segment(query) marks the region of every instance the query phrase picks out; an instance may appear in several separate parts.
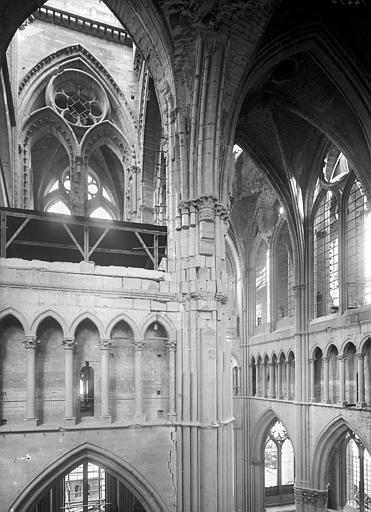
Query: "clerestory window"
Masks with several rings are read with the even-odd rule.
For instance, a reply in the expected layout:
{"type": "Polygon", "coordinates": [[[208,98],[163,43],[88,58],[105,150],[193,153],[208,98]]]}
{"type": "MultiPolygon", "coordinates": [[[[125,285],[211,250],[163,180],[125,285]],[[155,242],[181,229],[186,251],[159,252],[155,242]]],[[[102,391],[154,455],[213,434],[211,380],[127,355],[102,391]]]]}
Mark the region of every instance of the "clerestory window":
{"type": "Polygon", "coordinates": [[[368,263],[371,250],[371,216],[369,212],[368,201],[361,184],[356,178],[349,166],[346,157],[335,148],[331,148],[326,158],[323,172],[316,185],[313,218],[314,286],[314,316],[321,317],[342,310],[366,305],[371,303],[371,269],[368,263]],[[344,272],[339,271],[344,268],[344,272]]]}

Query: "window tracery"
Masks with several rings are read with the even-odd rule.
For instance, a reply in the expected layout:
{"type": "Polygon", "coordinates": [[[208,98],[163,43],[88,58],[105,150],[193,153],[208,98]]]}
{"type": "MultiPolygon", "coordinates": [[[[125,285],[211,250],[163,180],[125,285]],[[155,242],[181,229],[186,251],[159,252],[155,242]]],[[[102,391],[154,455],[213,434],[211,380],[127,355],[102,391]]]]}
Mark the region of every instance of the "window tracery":
{"type": "Polygon", "coordinates": [[[342,310],[366,305],[371,303],[371,269],[367,263],[371,249],[371,217],[369,213],[368,202],[361,183],[356,179],[347,159],[340,151],[333,147],[327,154],[324,167],[317,182],[315,193],[313,218],[314,290],[314,316],[321,317],[342,310]],[[344,268],[345,272],[340,272],[340,268],[344,268]]]}
{"type": "MultiPolygon", "coordinates": [[[[115,209],[112,199],[107,190],[102,184],[96,173],[89,169],[88,170],[85,187],[87,198],[87,215],[93,218],[112,220],[116,217],[113,212],[115,209]]],[[[45,210],[54,213],[61,213],[69,215],[72,213],[69,206],[71,186],[70,170],[67,167],[63,172],[60,178],[56,180],[47,188],[44,196],[45,210]]]]}
{"type": "Polygon", "coordinates": [[[265,485],[266,499],[270,496],[274,503],[274,496],[280,496],[293,493],[294,475],[294,453],[292,444],[286,430],[280,421],[276,421],[268,433],[265,444],[264,455],[265,477],[265,485]]]}

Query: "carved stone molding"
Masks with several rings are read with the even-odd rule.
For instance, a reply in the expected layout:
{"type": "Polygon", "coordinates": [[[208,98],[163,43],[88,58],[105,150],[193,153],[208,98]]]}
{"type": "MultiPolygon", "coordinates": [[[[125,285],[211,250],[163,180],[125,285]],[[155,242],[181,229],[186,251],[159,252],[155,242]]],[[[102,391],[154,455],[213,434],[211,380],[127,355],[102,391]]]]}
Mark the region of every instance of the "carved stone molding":
{"type": "Polygon", "coordinates": [[[215,300],[219,302],[224,305],[225,304],[227,304],[228,300],[228,295],[224,293],[220,292],[217,292],[215,295],[215,300]]]}
{"type": "Polygon", "coordinates": [[[177,346],[177,344],[175,340],[168,340],[166,343],[166,345],[170,352],[171,351],[175,351],[177,346]]]}
{"type": "Polygon", "coordinates": [[[24,340],[22,342],[24,345],[26,349],[35,349],[38,344],[39,344],[39,340],[37,340],[35,336],[25,336],[24,340]]]}
{"type": "Polygon", "coordinates": [[[223,222],[228,223],[230,215],[230,210],[217,200],[214,196],[210,195],[211,196],[201,196],[195,200],[185,201],[181,201],[178,206],[179,213],[182,220],[190,216],[187,220],[187,228],[189,221],[191,226],[195,224],[195,217],[198,213],[198,221],[205,221],[214,222],[218,215],[223,222]]]}
{"type": "Polygon", "coordinates": [[[74,338],[64,338],[62,342],[62,346],[66,349],[70,350],[74,350],[76,347],[76,342],[74,338]]]}
{"type": "Polygon", "coordinates": [[[222,203],[217,203],[216,208],[216,214],[219,216],[221,220],[227,224],[229,223],[230,215],[230,210],[227,206],[226,208],[222,203]]]}
{"type": "Polygon", "coordinates": [[[110,339],[100,339],[99,342],[99,346],[101,350],[108,350],[110,347],[112,340],[110,339]]]}
{"type": "Polygon", "coordinates": [[[212,196],[202,196],[196,200],[195,203],[197,205],[199,221],[214,221],[216,214],[216,198],[212,196]]]}
{"type": "Polygon", "coordinates": [[[135,340],[132,342],[135,351],[143,351],[144,349],[145,344],[144,340],[135,340]]]}
{"type": "Polygon", "coordinates": [[[327,498],[328,496],[327,491],[323,491],[314,489],[308,489],[296,487],[294,488],[295,502],[300,503],[316,505],[320,507],[325,507],[327,502],[327,498]]]}
{"type": "Polygon", "coordinates": [[[178,25],[193,30],[199,30],[206,31],[211,34],[215,33],[222,34],[228,30],[239,18],[248,6],[247,0],[220,0],[217,2],[202,2],[197,5],[191,0],[183,0],[183,3],[178,0],[156,0],[154,4],[158,7],[168,16],[176,14],[178,21],[178,25]]]}

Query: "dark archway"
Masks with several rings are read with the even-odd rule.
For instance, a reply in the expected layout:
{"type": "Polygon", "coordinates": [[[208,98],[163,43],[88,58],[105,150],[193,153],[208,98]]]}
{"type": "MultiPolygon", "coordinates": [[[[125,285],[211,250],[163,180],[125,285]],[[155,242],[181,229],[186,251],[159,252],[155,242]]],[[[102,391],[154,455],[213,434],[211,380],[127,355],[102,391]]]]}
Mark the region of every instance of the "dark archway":
{"type": "Polygon", "coordinates": [[[75,476],[81,473],[81,482],[76,484],[81,489],[73,489],[78,501],[80,497],[88,503],[90,495],[94,501],[98,492],[92,492],[97,481],[94,477],[90,483],[87,477],[90,463],[90,470],[96,472],[102,481],[99,485],[102,487],[104,477],[104,498],[98,498],[96,507],[88,510],[111,512],[118,510],[124,510],[128,512],[163,512],[167,510],[161,498],[146,479],[127,463],[112,453],[90,444],[86,443],[69,452],[50,465],[33,480],[29,484],[11,506],[11,510],[15,512],[50,512],[50,510],[58,510],[62,507],[66,510],[76,512],[79,508],[67,508],[65,504],[68,499],[66,489],[66,482],[70,481],[71,473],[75,476]]]}

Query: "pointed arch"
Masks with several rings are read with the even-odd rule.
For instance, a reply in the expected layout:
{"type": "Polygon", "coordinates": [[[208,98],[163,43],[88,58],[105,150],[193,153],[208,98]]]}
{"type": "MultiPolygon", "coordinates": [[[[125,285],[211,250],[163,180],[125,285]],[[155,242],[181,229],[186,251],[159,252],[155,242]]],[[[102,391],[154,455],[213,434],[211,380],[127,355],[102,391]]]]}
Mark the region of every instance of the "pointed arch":
{"type": "Polygon", "coordinates": [[[47,318],[51,318],[55,320],[59,325],[62,330],[64,338],[67,336],[67,325],[64,319],[60,314],[53,310],[49,309],[39,314],[33,321],[31,325],[30,331],[30,335],[36,336],[37,330],[42,321],[47,318]]]}
{"type": "Polygon", "coordinates": [[[139,335],[140,339],[143,339],[148,328],[152,323],[156,322],[160,323],[165,330],[169,339],[167,340],[176,342],[176,331],[171,321],[160,313],[152,313],[146,317],[140,329],[139,335]]]}
{"type": "Polygon", "coordinates": [[[82,313],[77,317],[75,319],[72,323],[68,330],[68,336],[74,337],[75,335],[76,330],[80,323],[85,320],[89,320],[94,324],[97,329],[98,330],[100,339],[103,339],[104,337],[105,330],[102,323],[101,322],[97,317],[89,312],[86,312],[82,313]]]}
{"type": "Polygon", "coordinates": [[[133,334],[134,339],[138,339],[139,338],[139,334],[138,327],[131,317],[125,314],[121,314],[116,316],[110,321],[105,331],[105,338],[109,339],[112,335],[112,331],[117,324],[121,321],[125,322],[131,329],[133,334]]]}
{"type": "Polygon", "coordinates": [[[286,356],[283,348],[281,348],[278,353],[277,358],[278,361],[286,361],[286,356]]]}
{"type": "Polygon", "coordinates": [[[339,350],[333,339],[330,339],[326,346],[324,347],[323,352],[323,353],[325,357],[329,357],[330,351],[333,349],[335,349],[337,353],[338,354],[339,354],[339,350]]]}
{"type": "Polygon", "coordinates": [[[78,144],[77,139],[73,131],[66,121],[60,116],[49,106],[45,106],[32,113],[26,121],[23,127],[21,138],[23,146],[23,151],[29,152],[33,144],[46,133],[53,134],[65,149],[71,160],[74,158],[78,144]]]}
{"type": "Polygon", "coordinates": [[[34,502],[58,478],[62,478],[67,473],[87,459],[92,462],[97,464],[109,471],[131,491],[140,501],[144,506],[146,512],[168,512],[167,507],[158,493],[148,480],[129,463],[114,453],[89,443],[83,443],[63,455],[58,459],[50,464],[32,480],[16,499],[13,503],[11,509],[17,512],[27,512],[34,502]]]}
{"type": "Polygon", "coordinates": [[[322,354],[325,353],[320,345],[316,344],[311,351],[310,358],[314,359],[318,351],[321,351],[322,354]]]}
{"type": "Polygon", "coordinates": [[[349,429],[354,431],[368,451],[371,452],[371,444],[369,440],[365,438],[359,430],[357,425],[341,416],[337,416],[322,430],[315,444],[312,457],[312,465],[311,463],[312,473],[311,477],[314,488],[325,490],[327,485],[327,474],[332,455],[335,449],[338,445],[339,440],[349,429]]]}
{"type": "Polygon", "coordinates": [[[108,146],[116,155],[120,161],[126,160],[129,166],[131,162],[131,155],[130,146],[124,135],[111,121],[105,120],[89,129],[85,134],[81,142],[81,155],[86,164],[88,162],[89,158],[98,147],[104,144],[108,146]]]}
{"type": "Polygon", "coordinates": [[[55,73],[67,68],[75,68],[86,72],[90,75],[102,85],[108,95],[111,103],[120,108],[120,114],[131,127],[135,131],[136,118],[124,93],[107,70],[98,59],[80,44],[74,44],[60,49],[50,54],[39,61],[25,76],[20,83],[18,91],[20,101],[19,110],[22,118],[31,98],[34,97],[46,87],[50,79],[55,73]]]}
{"type": "Polygon", "coordinates": [[[340,356],[344,356],[347,349],[350,345],[353,345],[355,349],[357,349],[357,345],[356,342],[352,336],[348,336],[345,340],[341,345],[339,349],[339,354],[340,356]]]}
{"type": "Polygon", "coordinates": [[[0,312],[0,321],[5,318],[9,316],[11,317],[11,316],[15,318],[21,325],[25,334],[28,335],[30,331],[29,324],[29,322],[23,314],[11,307],[5,309],[0,312]]]}
{"type": "Polygon", "coordinates": [[[284,427],[287,432],[290,439],[293,445],[294,453],[295,455],[296,450],[293,442],[293,438],[290,432],[290,429],[287,428],[286,422],[282,420],[279,414],[271,408],[268,408],[263,414],[260,418],[256,424],[251,437],[251,457],[254,463],[258,464],[264,462],[264,443],[267,436],[267,433],[272,426],[276,421],[280,421],[284,427]]]}
{"type": "Polygon", "coordinates": [[[359,353],[364,353],[366,345],[371,339],[371,333],[366,333],[368,334],[365,334],[360,343],[359,349],[359,353]]]}
{"type": "Polygon", "coordinates": [[[359,158],[343,138],[333,131],[329,132],[329,126],[325,127],[325,118],[313,118],[314,112],[306,112],[302,111],[297,113],[319,128],[323,133],[327,133],[330,139],[334,141],[339,148],[356,163],[358,169],[367,187],[369,197],[371,185],[368,175],[369,161],[370,134],[370,120],[366,105],[371,101],[371,89],[367,80],[359,80],[359,77],[364,75],[359,61],[346,45],[340,43],[325,25],[321,23],[311,23],[305,25],[301,25],[280,34],[267,45],[263,46],[256,58],[253,68],[248,70],[246,77],[237,93],[237,99],[235,109],[231,118],[231,137],[234,137],[235,132],[242,105],[247,93],[262,76],[284,59],[288,59],[299,53],[308,52],[317,64],[325,71],[337,88],[347,99],[351,115],[362,132],[362,150],[363,158],[359,158]]]}
{"type": "MultiPolygon", "coordinates": [[[[165,23],[153,2],[138,3],[134,0],[124,0],[120,3],[113,0],[104,0],[107,6],[129,32],[131,36],[148,66],[154,81],[159,102],[163,127],[166,123],[168,114],[174,109],[176,92],[173,65],[173,55],[174,51],[171,39],[165,23]]],[[[32,0],[26,4],[20,0],[16,0],[11,9],[5,10],[1,26],[3,36],[0,45],[0,52],[4,52],[18,27],[31,15],[34,10],[43,4],[45,0],[32,0]]]]}

